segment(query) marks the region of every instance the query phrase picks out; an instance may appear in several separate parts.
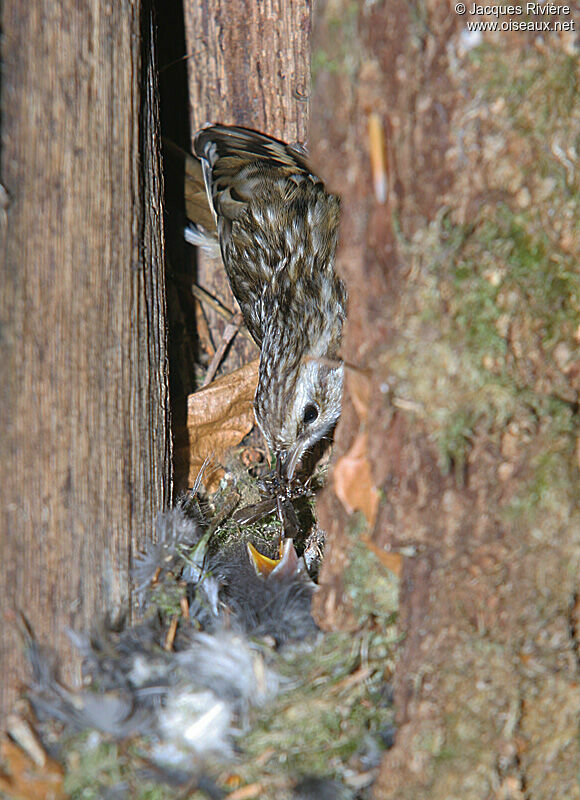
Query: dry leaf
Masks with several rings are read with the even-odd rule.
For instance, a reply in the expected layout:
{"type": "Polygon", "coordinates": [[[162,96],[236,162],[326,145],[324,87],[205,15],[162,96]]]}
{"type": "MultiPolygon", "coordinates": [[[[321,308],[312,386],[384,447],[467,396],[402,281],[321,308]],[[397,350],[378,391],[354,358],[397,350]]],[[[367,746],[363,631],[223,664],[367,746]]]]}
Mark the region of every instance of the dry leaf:
{"type": "Polygon", "coordinates": [[[8,770],[7,774],[0,770],[0,791],[5,796],[14,800],[64,800],[67,796],[64,790],[62,769],[59,764],[48,757],[42,767],[35,765],[21,749],[7,738],[3,738],[0,747],[0,757],[7,764],[8,770]]]}
{"type": "Polygon", "coordinates": [[[358,417],[361,422],[366,422],[368,417],[368,412],[370,401],[370,394],[371,384],[369,375],[361,370],[355,369],[347,370],[347,392],[352,402],[358,417]]]}
{"type": "Polygon", "coordinates": [[[259,783],[254,783],[240,788],[227,795],[230,800],[254,800],[255,798],[259,798],[263,796],[264,788],[263,784],[259,783]]]}
{"type": "Polygon", "coordinates": [[[357,435],[349,451],[337,461],[334,470],[334,491],[348,513],[358,510],[363,512],[370,527],[374,525],[378,513],[379,494],[373,482],[370,462],[368,458],[368,433],[363,427],[368,418],[371,384],[369,375],[359,370],[349,370],[347,374],[347,391],[361,424],[357,435]]]}
{"type": "MultiPolygon", "coordinates": [[[[187,425],[189,437],[189,484],[193,485],[206,457],[219,462],[227,449],[240,443],[254,425],[253,401],[258,379],[258,358],[248,364],[233,372],[218,379],[211,384],[188,397],[187,416],[187,425]]],[[[209,490],[216,489],[222,474],[208,472],[204,483],[209,490]]]]}
{"type": "Polygon", "coordinates": [[[376,556],[385,567],[395,574],[396,577],[400,578],[403,566],[403,556],[399,553],[395,553],[387,551],[382,548],[377,546],[368,536],[362,534],[361,540],[376,556]]]}
{"type": "Polygon", "coordinates": [[[370,527],[375,524],[378,508],[379,494],[372,480],[371,467],[368,457],[368,431],[358,433],[349,451],[337,461],[334,470],[334,491],[348,513],[352,513],[357,510],[362,511],[370,527]]]}

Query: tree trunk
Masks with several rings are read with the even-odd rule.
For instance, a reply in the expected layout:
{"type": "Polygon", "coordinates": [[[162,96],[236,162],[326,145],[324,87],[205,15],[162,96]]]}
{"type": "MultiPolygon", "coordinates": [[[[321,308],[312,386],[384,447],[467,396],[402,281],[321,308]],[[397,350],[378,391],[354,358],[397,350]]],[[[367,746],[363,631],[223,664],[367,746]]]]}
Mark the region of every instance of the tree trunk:
{"type": "Polygon", "coordinates": [[[192,134],[206,123],[236,124],[255,129],[289,141],[306,141],[310,85],[310,4],[302,0],[268,0],[264,4],[253,0],[185,2],[185,14],[188,56],[192,134]]]}
{"type": "MultiPolygon", "coordinates": [[[[370,376],[369,406],[362,421],[348,379],[343,414],[336,436],[336,456],[344,455],[368,424],[366,459],[381,497],[376,522],[362,531],[362,541],[403,561],[399,617],[401,642],[393,681],[397,728],[395,746],[385,755],[373,796],[384,800],[449,800],[578,798],[580,691],[578,572],[580,565],[577,414],[580,367],[578,352],[580,292],[577,175],[571,146],[578,123],[578,65],[573,33],[534,38],[533,33],[470,36],[461,17],[444,2],[361,4],[340,1],[319,3],[312,63],[320,65],[315,83],[312,128],[314,155],[326,164],[331,186],[344,194],[339,266],[349,286],[349,313],[344,346],[344,358],[370,376]]],[[[329,542],[315,604],[316,616],[326,628],[353,623],[343,581],[354,539],[361,540],[361,520],[352,520],[332,493],[332,475],[319,511],[329,542]]]]}
{"type": "Polygon", "coordinates": [[[16,682],[26,679],[15,625],[6,625],[7,613],[20,609],[31,623],[39,639],[54,646],[64,658],[66,678],[78,678],[78,666],[67,645],[65,628],[88,629],[102,613],[129,599],[129,555],[149,533],[153,514],[169,500],[170,446],[165,350],[165,299],[157,106],[149,10],[141,15],[140,4],[111,4],[98,0],[86,6],[65,0],[60,4],[7,0],[3,6],[2,180],[6,195],[2,212],[1,313],[3,352],[0,366],[2,450],[0,480],[2,497],[0,610],[5,627],[0,648],[2,710],[9,708],[16,682]]]}

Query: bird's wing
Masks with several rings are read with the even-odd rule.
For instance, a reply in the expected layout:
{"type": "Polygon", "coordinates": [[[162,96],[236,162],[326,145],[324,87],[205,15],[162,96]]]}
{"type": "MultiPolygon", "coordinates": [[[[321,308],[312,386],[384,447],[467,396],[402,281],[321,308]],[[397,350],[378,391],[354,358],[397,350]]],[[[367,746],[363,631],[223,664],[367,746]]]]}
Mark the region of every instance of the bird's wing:
{"type": "Polygon", "coordinates": [[[214,125],[203,129],[196,135],[194,142],[195,153],[201,161],[208,196],[211,200],[215,214],[231,221],[238,218],[253,199],[260,197],[264,191],[272,191],[274,186],[284,197],[289,199],[293,189],[307,179],[315,183],[321,182],[311,171],[304,154],[298,146],[287,144],[249,129],[232,126],[214,125]]]}

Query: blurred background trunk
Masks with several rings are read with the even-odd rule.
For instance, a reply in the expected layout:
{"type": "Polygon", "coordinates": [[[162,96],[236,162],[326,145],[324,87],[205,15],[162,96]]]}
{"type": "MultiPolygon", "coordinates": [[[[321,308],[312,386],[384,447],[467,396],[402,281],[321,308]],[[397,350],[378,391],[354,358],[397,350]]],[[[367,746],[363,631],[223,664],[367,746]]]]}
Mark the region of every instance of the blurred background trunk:
{"type": "Polygon", "coordinates": [[[449,800],[578,798],[580,752],[579,583],[580,553],[578,395],[580,387],[580,238],[577,159],[579,109],[578,10],[572,7],[558,32],[552,15],[550,33],[508,32],[507,18],[501,32],[477,33],[466,28],[478,15],[459,16],[447,2],[353,4],[347,0],[320,0],[315,18],[313,46],[312,154],[332,188],[344,197],[338,263],[349,288],[349,310],[343,353],[356,368],[347,375],[344,408],[335,443],[335,460],[357,453],[359,494],[353,493],[353,507],[364,511],[363,466],[369,471],[379,499],[376,523],[346,512],[336,498],[332,475],[319,506],[319,521],[330,535],[314,611],[324,629],[355,626],[345,582],[353,552],[365,545],[388,563],[401,563],[398,652],[393,682],[397,732],[394,746],[385,756],[372,796],[384,800],[449,800]],[[368,377],[363,414],[359,382],[368,377]]]}
{"type": "Polygon", "coordinates": [[[16,2],[3,2],[1,263],[0,456],[0,611],[3,629],[0,645],[1,710],[10,708],[16,683],[25,679],[21,645],[9,617],[16,609],[26,614],[40,640],[53,645],[62,656],[65,678],[79,678],[78,663],[70,651],[65,628],[88,629],[107,609],[116,609],[129,598],[129,554],[150,535],[153,515],[170,499],[171,451],[166,354],[164,261],[156,80],[150,7],[136,3],[16,2]]]}

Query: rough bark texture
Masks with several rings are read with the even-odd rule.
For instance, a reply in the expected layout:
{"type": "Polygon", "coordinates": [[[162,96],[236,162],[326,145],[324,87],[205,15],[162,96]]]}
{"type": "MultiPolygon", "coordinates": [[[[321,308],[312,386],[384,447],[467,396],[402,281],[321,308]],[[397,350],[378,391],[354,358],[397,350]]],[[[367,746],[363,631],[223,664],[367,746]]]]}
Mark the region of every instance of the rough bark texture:
{"type": "Polygon", "coordinates": [[[9,707],[16,683],[26,678],[15,627],[6,623],[5,614],[19,608],[27,615],[39,639],[53,645],[63,657],[66,678],[79,676],[67,644],[65,628],[89,629],[97,616],[129,597],[129,554],[150,530],[153,513],[168,500],[170,469],[164,318],[164,285],[160,177],[156,125],[157,115],[149,22],[144,24],[146,95],[141,109],[141,4],[14,2],[3,3],[2,178],[8,201],[2,211],[1,301],[2,349],[0,385],[1,445],[0,611],[4,626],[0,652],[2,709],[9,707]]]}
{"type": "MultiPolygon", "coordinates": [[[[578,124],[578,62],[573,37],[497,34],[473,44],[461,36],[464,23],[442,2],[355,5],[339,0],[318,5],[312,63],[317,66],[311,132],[314,154],[334,189],[342,191],[344,207],[339,265],[349,284],[350,306],[344,351],[346,360],[372,373],[369,458],[382,498],[373,543],[404,555],[400,610],[401,644],[394,681],[398,730],[395,746],[386,756],[373,796],[392,800],[579,797],[579,751],[578,570],[580,563],[577,438],[579,284],[577,178],[569,142],[578,124]],[[383,127],[389,192],[384,205],[373,196],[367,123],[371,111],[379,115],[383,127]]],[[[315,605],[320,623],[332,628],[354,624],[342,588],[352,522],[328,488],[319,510],[330,544],[315,605]]],[[[347,390],[344,414],[337,433],[337,455],[346,452],[360,426],[347,390]]]]}
{"type": "Polygon", "coordinates": [[[262,131],[289,141],[305,141],[310,83],[309,61],[310,29],[310,6],[305,0],[269,0],[263,3],[247,0],[205,2],[187,3],[185,16],[187,36],[192,133],[210,121],[240,125],[262,131]]]}

